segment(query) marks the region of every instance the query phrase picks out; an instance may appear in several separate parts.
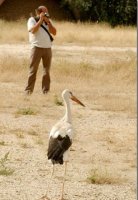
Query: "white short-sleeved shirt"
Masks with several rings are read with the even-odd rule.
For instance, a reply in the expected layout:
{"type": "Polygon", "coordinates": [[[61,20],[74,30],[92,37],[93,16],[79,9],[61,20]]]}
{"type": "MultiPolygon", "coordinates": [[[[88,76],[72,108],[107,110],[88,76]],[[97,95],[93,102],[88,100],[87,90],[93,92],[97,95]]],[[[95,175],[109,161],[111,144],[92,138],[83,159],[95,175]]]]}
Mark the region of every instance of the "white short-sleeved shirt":
{"type": "MultiPolygon", "coordinates": [[[[33,33],[29,32],[29,41],[31,44],[32,49],[34,46],[44,48],[51,48],[52,44],[52,43],[48,34],[42,27],[40,27],[37,32],[33,33]]],[[[35,17],[30,17],[28,20],[27,24],[28,32],[36,23],[36,22],[34,18],[35,17]]],[[[44,23],[43,22],[43,26],[48,30],[48,26],[44,23]]]]}

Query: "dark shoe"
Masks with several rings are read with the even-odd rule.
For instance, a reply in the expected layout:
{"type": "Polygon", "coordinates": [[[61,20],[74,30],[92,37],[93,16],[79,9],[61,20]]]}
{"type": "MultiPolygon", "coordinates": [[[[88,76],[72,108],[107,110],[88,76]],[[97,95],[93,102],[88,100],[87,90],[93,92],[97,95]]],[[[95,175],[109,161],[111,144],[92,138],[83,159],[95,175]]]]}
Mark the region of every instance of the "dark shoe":
{"type": "Polygon", "coordinates": [[[48,93],[49,91],[50,90],[47,90],[43,91],[43,93],[44,95],[48,93]]]}
{"type": "Polygon", "coordinates": [[[29,96],[33,93],[31,91],[27,90],[26,92],[25,90],[25,95],[28,96],[29,96]]]}

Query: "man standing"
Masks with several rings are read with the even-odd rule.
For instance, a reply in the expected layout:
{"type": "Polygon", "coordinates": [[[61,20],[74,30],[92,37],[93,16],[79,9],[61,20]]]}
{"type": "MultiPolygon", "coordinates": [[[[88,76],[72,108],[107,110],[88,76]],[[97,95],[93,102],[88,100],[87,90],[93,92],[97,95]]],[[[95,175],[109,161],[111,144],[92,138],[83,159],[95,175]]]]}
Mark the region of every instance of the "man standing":
{"type": "Polygon", "coordinates": [[[42,58],[43,68],[42,87],[42,91],[44,95],[45,94],[50,90],[50,68],[52,56],[51,45],[52,47],[52,37],[50,34],[56,35],[56,29],[53,25],[49,17],[48,10],[45,6],[40,6],[36,9],[36,14],[38,15],[34,18],[35,17],[30,17],[27,24],[28,29],[29,33],[29,41],[31,44],[31,58],[29,74],[28,81],[27,85],[25,89],[26,94],[30,94],[33,92],[36,79],[36,76],[39,64],[42,58]]]}

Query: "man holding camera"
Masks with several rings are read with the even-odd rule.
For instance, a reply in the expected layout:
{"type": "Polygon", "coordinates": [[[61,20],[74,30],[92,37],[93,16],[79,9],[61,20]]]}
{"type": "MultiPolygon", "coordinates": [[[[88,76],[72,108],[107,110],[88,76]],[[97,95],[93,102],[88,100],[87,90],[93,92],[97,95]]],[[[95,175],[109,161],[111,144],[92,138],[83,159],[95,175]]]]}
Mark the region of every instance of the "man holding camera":
{"type": "Polygon", "coordinates": [[[42,90],[43,94],[46,94],[50,89],[50,68],[52,56],[51,45],[52,47],[52,41],[53,39],[51,35],[56,35],[56,29],[53,25],[51,21],[48,13],[48,9],[44,6],[39,6],[36,10],[36,17],[30,17],[27,24],[28,29],[29,33],[29,41],[31,44],[31,57],[30,68],[27,86],[26,85],[25,91],[27,95],[29,95],[33,92],[36,79],[36,76],[39,64],[42,58],[43,68],[42,86],[42,90]]]}

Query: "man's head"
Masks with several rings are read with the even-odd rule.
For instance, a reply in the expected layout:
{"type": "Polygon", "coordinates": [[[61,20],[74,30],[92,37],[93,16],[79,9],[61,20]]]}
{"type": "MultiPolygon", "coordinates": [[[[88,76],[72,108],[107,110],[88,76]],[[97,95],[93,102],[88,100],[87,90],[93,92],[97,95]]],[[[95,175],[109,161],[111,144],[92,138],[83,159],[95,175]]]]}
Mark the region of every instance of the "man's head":
{"type": "Polygon", "coordinates": [[[39,6],[36,10],[36,14],[38,15],[43,12],[44,13],[48,13],[48,9],[44,6],[39,6]]]}

